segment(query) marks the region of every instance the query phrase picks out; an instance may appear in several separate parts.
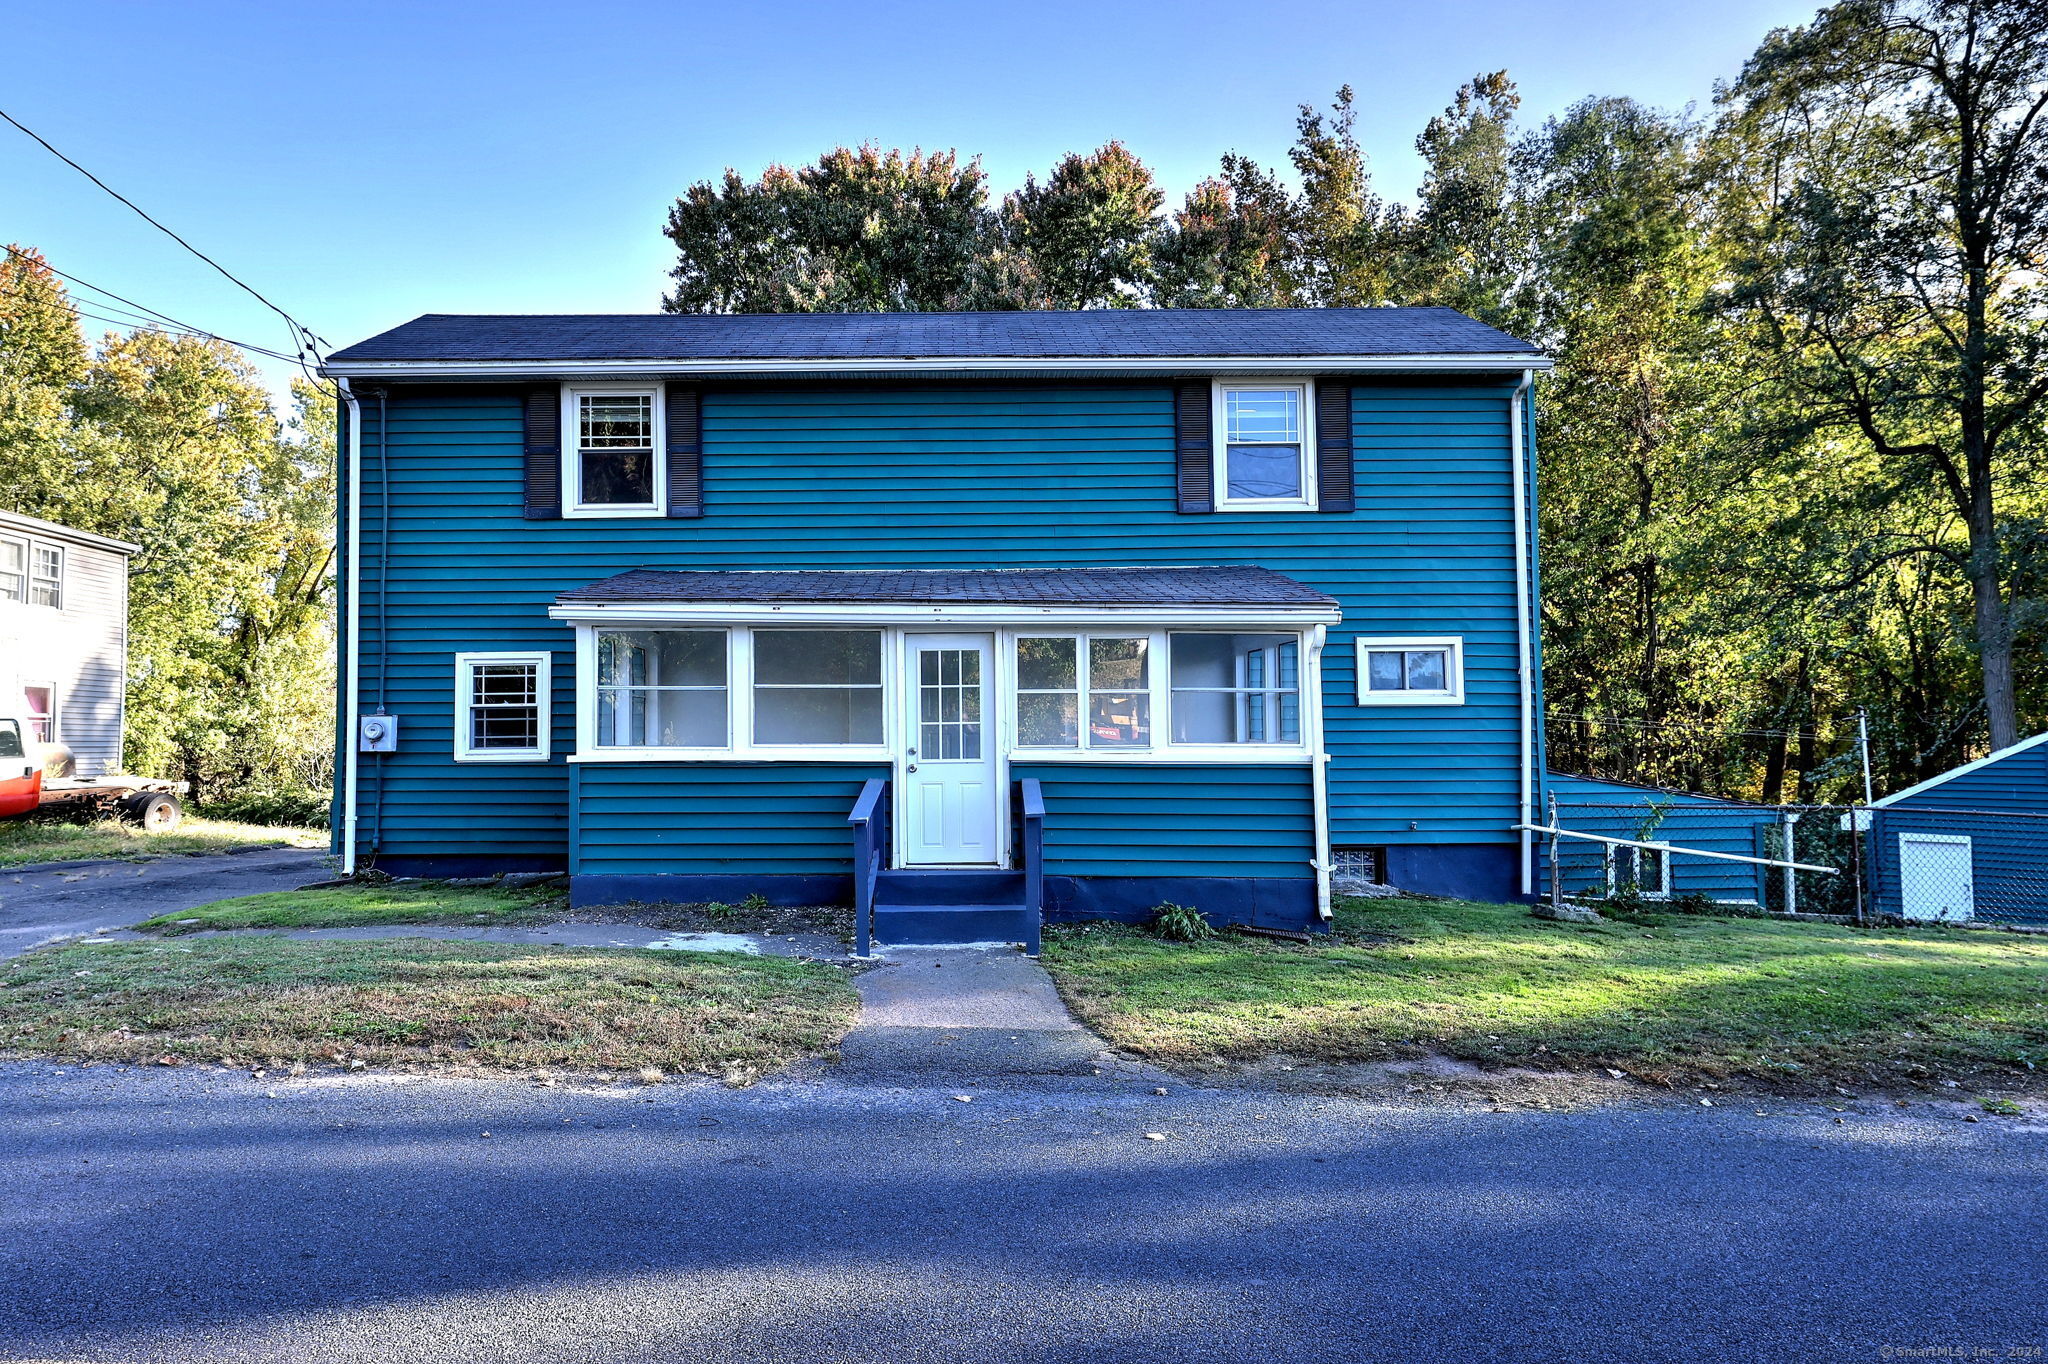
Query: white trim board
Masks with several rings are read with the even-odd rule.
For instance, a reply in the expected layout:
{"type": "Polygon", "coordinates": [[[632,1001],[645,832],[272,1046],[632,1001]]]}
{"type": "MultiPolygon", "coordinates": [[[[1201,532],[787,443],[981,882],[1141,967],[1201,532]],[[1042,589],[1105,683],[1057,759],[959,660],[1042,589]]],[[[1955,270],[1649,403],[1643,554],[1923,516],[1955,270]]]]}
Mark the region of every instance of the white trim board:
{"type": "Polygon", "coordinates": [[[957,373],[1019,375],[1071,372],[1098,372],[1168,376],[1210,372],[1286,374],[1493,372],[1551,371],[1555,364],[1546,357],[1512,353],[1457,354],[1248,356],[1042,357],[949,356],[876,358],[855,357],[687,359],[651,357],[593,360],[473,360],[331,361],[319,370],[326,377],[373,378],[492,376],[660,378],[666,376],[717,375],[923,375],[957,373]]]}
{"type": "Polygon", "coordinates": [[[1869,808],[1883,808],[1933,788],[1955,778],[1978,771],[1990,765],[2034,748],[2048,742],[2048,732],[2040,734],[1926,780],[1883,798],[1871,802],[1869,808]]]}

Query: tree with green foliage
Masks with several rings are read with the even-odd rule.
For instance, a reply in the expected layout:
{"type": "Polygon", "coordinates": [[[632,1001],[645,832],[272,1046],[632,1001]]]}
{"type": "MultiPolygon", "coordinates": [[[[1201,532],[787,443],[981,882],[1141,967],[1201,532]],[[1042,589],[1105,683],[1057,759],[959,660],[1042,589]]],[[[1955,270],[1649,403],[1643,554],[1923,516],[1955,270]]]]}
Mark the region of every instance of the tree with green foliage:
{"type": "Polygon", "coordinates": [[[2043,557],[2041,521],[2010,515],[2008,498],[2040,485],[2048,364],[2048,5],[2038,0],[1847,0],[1822,10],[1811,25],[1772,33],[1722,98],[1719,227],[1732,245],[1731,303],[1767,340],[1773,378],[1785,391],[1783,444],[1843,432],[1877,455],[1869,491],[1910,503],[1934,488],[1945,502],[1945,526],[1926,522],[1886,552],[1895,557],[1927,559],[1967,581],[1986,726],[1994,749],[2020,738],[2018,635],[2043,623],[2039,599],[2014,598],[2016,565],[2043,557]]]}
{"type": "Polygon", "coordinates": [[[1223,156],[1219,174],[1199,182],[1168,222],[1161,225],[1155,250],[1154,301],[1160,307],[1197,308],[1253,308],[1294,306],[1298,295],[1292,246],[1296,208],[1292,194],[1273,172],[1234,152],[1223,156]]]}
{"type": "Polygon", "coordinates": [[[1515,326],[1508,314],[1508,296],[1518,276],[1525,239],[1523,225],[1517,220],[1513,157],[1514,118],[1521,98],[1504,70],[1479,75],[1458,90],[1451,105],[1425,127],[1415,144],[1427,167],[1403,247],[1400,285],[1403,302],[1448,306],[1493,325],[1515,326]]]}
{"type": "Polygon", "coordinates": [[[1028,173],[1023,187],[1005,198],[1001,214],[1003,236],[1012,249],[1030,261],[1048,306],[1058,308],[1127,308],[1147,302],[1153,285],[1153,251],[1157,229],[1156,216],[1164,200],[1148,168],[1120,142],[1113,141],[1089,154],[1070,154],[1059,161],[1042,184],[1028,173]]]}

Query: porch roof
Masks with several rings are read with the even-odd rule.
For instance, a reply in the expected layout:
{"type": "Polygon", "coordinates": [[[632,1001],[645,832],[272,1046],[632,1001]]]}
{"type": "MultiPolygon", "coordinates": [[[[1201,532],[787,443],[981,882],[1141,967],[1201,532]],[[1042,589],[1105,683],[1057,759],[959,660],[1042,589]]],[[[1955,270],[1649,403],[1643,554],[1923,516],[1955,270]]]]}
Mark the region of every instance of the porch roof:
{"type": "Polygon", "coordinates": [[[1172,567],[734,571],[633,570],[559,595],[559,607],[708,603],[731,604],[763,603],[914,605],[979,605],[1039,607],[1221,607],[1331,610],[1339,605],[1335,599],[1274,570],[1256,566],[1186,566],[1172,567]]]}

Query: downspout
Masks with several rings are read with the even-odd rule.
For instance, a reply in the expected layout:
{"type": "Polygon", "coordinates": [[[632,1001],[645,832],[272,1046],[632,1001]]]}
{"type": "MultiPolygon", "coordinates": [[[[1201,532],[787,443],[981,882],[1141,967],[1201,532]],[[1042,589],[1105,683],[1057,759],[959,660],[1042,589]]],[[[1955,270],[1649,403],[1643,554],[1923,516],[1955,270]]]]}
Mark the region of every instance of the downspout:
{"type": "Polygon", "coordinates": [[[1328,755],[1324,741],[1321,661],[1327,635],[1327,626],[1315,625],[1309,639],[1309,675],[1316,683],[1310,698],[1314,711],[1312,717],[1314,742],[1311,757],[1311,769],[1314,827],[1314,866],[1316,878],[1317,913],[1320,921],[1329,922],[1333,917],[1332,886],[1332,863],[1328,791],[1328,755]]]}
{"type": "Polygon", "coordinates": [[[341,875],[352,876],[356,870],[357,848],[356,843],[359,758],[357,750],[356,719],[359,703],[359,595],[361,406],[347,378],[337,378],[338,391],[347,408],[347,460],[345,506],[347,519],[345,588],[347,619],[344,632],[346,659],[341,722],[337,736],[342,748],[343,787],[341,835],[341,875]]]}
{"type": "Polygon", "coordinates": [[[1533,382],[1533,371],[1525,369],[1509,400],[1513,496],[1517,632],[1517,667],[1519,694],[1519,796],[1518,809],[1520,873],[1520,892],[1525,898],[1534,895],[1533,843],[1534,775],[1533,655],[1531,619],[1528,508],[1524,439],[1524,402],[1533,382]]]}

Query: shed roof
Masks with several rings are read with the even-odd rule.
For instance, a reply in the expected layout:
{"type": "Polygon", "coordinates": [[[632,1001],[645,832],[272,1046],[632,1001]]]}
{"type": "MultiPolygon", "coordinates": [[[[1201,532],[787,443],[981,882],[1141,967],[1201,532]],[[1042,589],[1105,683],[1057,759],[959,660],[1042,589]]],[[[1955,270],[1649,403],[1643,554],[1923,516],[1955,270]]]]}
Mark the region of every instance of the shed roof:
{"type": "Polygon", "coordinates": [[[1300,608],[1335,608],[1337,600],[1273,570],[1255,566],[1193,566],[1031,569],[952,569],[709,571],[634,570],[559,595],[558,604],[751,603],[992,604],[1094,606],[1242,606],[1300,608]]]}
{"type": "Polygon", "coordinates": [[[334,353],[330,362],[340,369],[377,362],[705,361],[1149,359],[1516,355],[1539,360],[1535,346],[1446,307],[1298,309],[1130,309],[920,313],[424,315],[334,353]]]}
{"type": "Polygon", "coordinates": [[[1872,802],[1871,808],[1887,807],[1914,797],[1964,775],[1978,772],[2042,745],[2048,742],[2048,731],[2000,750],[1872,802]]]}

